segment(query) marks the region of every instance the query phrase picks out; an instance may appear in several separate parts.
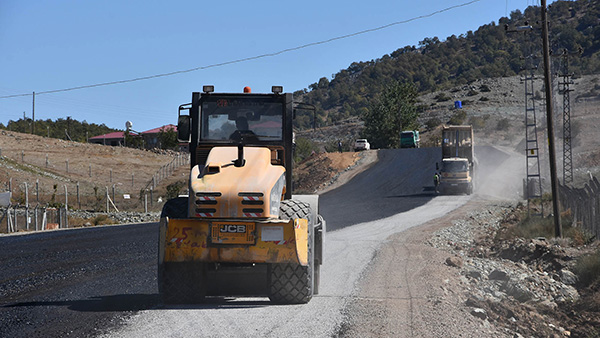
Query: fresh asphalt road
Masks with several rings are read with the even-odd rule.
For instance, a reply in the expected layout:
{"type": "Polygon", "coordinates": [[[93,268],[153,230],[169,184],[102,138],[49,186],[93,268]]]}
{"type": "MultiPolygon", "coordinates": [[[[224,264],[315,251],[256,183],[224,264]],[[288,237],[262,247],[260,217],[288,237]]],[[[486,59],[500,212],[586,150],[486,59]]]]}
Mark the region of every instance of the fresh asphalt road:
{"type": "Polygon", "coordinates": [[[159,300],[156,289],[156,263],[158,232],[158,224],[146,224],[87,228],[20,235],[0,236],[0,337],[59,337],[70,336],[77,337],[92,336],[117,324],[117,319],[135,311],[154,307],[159,300]]]}
{"type": "Polygon", "coordinates": [[[347,184],[320,196],[320,212],[327,222],[327,226],[330,231],[356,224],[384,218],[413,209],[430,201],[434,196],[433,178],[436,168],[436,163],[441,157],[441,148],[422,148],[418,149],[406,149],[378,150],[378,163],[368,170],[357,175],[347,184]]]}
{"type": "Polygon", "coordinates": [[[321,206],[329,226],[326,238],[320,293],[306,305],[273,305],[265,298],[213,298],[199,305],[165,307],[159,303],[156,284],[157,229],[156,223],[59,231],[37,234],[0,237],[0,262],[0,337],[77,336],[137,337],[194,336],[227,337],[233,336],[252,337],[306,336],[323,337],[335,336],[343,326],[346,300],[352,296],[355,284],[379,247],[390,235],[442,216],[468,201],[469,196],[433,196],[427,192],[440,150],[423,148],[381,151],[380,163],[358,175],[346,185],[323,196],[321,206]]]}

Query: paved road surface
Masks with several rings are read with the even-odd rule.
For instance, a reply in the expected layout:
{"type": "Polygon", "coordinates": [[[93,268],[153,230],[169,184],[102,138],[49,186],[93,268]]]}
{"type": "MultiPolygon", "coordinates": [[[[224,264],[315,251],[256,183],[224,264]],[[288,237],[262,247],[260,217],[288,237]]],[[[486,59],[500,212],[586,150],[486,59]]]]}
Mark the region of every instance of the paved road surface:
{"type": "Polygon", "coordinates": [[[93,335],[100,329],[109,328],[119,322],[114,320],[134,311],[153,307],[159,300],[156,289],[156,263],[158,228],[156,224],[117,226],[46,232],[37,234],[0,236],[0,337],[63,337],[69,335],[76,337],[93,335]]]}
{"type": "Polygon", "coordinates": [[[320,212],[327,221],[328,230],[335,230],[347,226],[388,217],[414,208],[425,204],[433,198],[433,175],[436,169],[435,165],[441,156],[441,148],[422,148],[418,149],[408,149],[378,150],[379,161],[375,166],[353,178],[349,183],[324,194],[320,198],[320,212]]]}
{"type": "Polygon", "coordinates": [[[358,175],[346,185],[323,196],[321,207],[330,227],[326,236],[325,261],[322,270],[320,294],[306,305],[271,305],[266,298],[212,298],[205,304],[189,306],[164,306],[159,304],[156,283],[157,224],[147,224],[73,230],[29,235],[0,237],[0,262],[0,336],[13,337],[57,336],[160,337],[168,336],[255,337],[305,336],[320,337],[334,336],[340,332],[344,319],[345,304],[353,294],[355,284],[379,247],[389,236],[443,215],[468,201],[470,196],[432,196],[424,187],[431,186],[431,177],[440,149],[422,149],[382,151],[379,164],[358,175]]]}

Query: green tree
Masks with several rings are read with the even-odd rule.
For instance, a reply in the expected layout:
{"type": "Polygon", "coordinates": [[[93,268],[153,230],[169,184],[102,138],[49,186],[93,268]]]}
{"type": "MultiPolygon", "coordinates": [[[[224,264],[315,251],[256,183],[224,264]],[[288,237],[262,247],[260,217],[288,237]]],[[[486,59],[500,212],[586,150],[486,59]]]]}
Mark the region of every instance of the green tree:
{"type": "Polygon", "coordinates": [[[161,150],[162,149],[174,149],[177,147],[178,143],[177,138],[177,134],[174,128],[169,126],[163,126],[159,131],[158,136],[157,136],[160,143],[161,150]]]}
{"type": "Polygon", "coordinates": [[[316,152],[317,148],[314,142],[306,138],[302,137],[298,137],[296,140],[296,145],[294,153],[294,162],[299,163],[310,156],[314,152],[316,152]]]}
{"type": "MultiPolygon", "coordinates": [[[[91,124],[85,121],[81,122],[73,119],[65,119],[59,118],[54,121],[49,119],[45,120],[35,120],[35,134],[39,136],[47,136],[53,138],[65,139],[67,132],[72,140],[79,142],[87,142],[87,138],[112,132],[118,130],[110,128],[103,124],[91,124]]],[[[32,124],[32,120],[25,117],[16,121],[10,120],[6,126],[0,124],[0,128],[23,133],[31,133],[32,124]]]]}
{"type": "Polygon", "coordinates": [[[143,148],[144,144],[144,141],[142,137],[136,134],[133,134],[126,130],[124,133],[125,140],[125,144],[127,147],[134,148],[143,148]]]}
{"type": "Polygon", "coordinates": [[[400,132],[403,130],[418,129],[417,119],[419,115],[417,111],[416,100],[418,92],[416,86],[412,83],[402,83],[395,81],[385,87],[379,98],[372,103],[370,108],[364,116],[365,126],[364,134],[375,148],[395,148],[399,147],[399,142],[400,132]]]}

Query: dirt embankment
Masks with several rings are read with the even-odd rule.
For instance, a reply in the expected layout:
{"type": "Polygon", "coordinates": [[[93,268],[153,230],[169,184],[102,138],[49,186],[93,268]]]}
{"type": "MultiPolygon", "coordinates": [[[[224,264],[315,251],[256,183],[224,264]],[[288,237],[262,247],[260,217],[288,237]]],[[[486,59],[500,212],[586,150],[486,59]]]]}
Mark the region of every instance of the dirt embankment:
{"type": "Polygon", "coordinates": [[[315,153],[297,165],[294,171],[294,189],[295,193],[323,193],[339,186],[345,183],[357,174],[365,170],[377,161],[377,150],[369,150],[360,152],[315,153]]]}
{"type": "Polygon", "coordinates": [[[83,209],[94,209],[102,207],[103,203],[98,204],[98,200],[102,200],[108,190],[112,198],[114,190],[114,202],[119,209],[132,210],[143,210],[141,190],[148,188],[154,177],[158,184],[152,195],[153,199],[148,203],[152,210],[160,208],[159,197],[164,196],[166,183],[179,179],[187,180],[187,164],[182,160],[173,165],[173,169],[181,164],[182,171],[161,171],[161,167],[173,162],[177,154],[170,151],[152,151],[74,142],[7,131],[0,131],[0,191],[7,191],[11,186],[13,201],[25,204],[25,183],[27,183],[29,204],[64,203],[65,188],[69,196],[69,204],[75,207],[80,201],[83,209]],[[75,198],[78,191],[82,201],[75,198]],[[124,195],[129,195],[131,199],[125,200],[124,195]]]}

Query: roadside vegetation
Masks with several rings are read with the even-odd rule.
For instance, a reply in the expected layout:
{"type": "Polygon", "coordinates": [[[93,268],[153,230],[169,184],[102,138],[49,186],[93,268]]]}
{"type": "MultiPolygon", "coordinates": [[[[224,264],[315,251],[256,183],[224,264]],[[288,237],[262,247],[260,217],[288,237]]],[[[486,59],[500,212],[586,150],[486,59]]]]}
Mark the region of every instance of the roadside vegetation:
{"type": "MultiPolygon", "coordinates": [[[[553,241],[562,247],[571,247],[579,249],[582,253],[578,255],[574,256],[573,272],[577,275],[579,288],[584,288],[594,285],[600,286],[600,248],[588,250],[588,247],[592,247],[596,238],[581,227],[574,226],[573,218],[569,209],[561,214],[561,220],[563,235],[562,239],[555,238],[555,227],[553,217],[544,217],[528,215],[526,206],[520,205],[511,217],[512,221],[507,223],[496,235],[496,240],[505,241],[513,241],[517,239],[553,241]]],[[[531,207],[532,213],[539,212],[539,205],[540,201],[533,201],[531,207]]],[[[598,298],[598,304],[600,307],[600,295],[597,290],[592,292],[598,298]]],[[[549,204],[549,197],[547,193],[543,199],[545,203],[549,204]]],[[[550,205],[546,205],[546,210],[549,210],[550,205]]]]}
{"type": "MultiPolygon", "coordinates": [[[[78,142],[87,142],[87,138],[117,131],[116,129],[110,128],[103,124],[89,123],[85,121],[81,122],[70,118],[65,119],[59,118],[54,121],[50,119],[44,120],[36,120],[33,134],[40,136],[61,139],[69,139],[78,142]]],[[[32,133],[32,119],[25,117],[15,121],[9,120],[6,126],[0,123],[0,129],[30,134],[32,133]]]]}
{"type": "MultiPolygon", "coordinates": [[[[508,228],[505,232],[499,234],[500,238],[507,239],[518,237],[526,239],[547,238],[547,239],[555,237],[555,230],[554,219],[551,217],[544,217],[528,215],[526,210],[521,210],[517,216],[521,221],[513,227],[508,228]]],[[[563,233],[563,237],[569,239],[573,245],[579,246],[591,243],[594,239],[594,237],[581,228],[572,226],[573,221],[569,212],[565,212],[561,217],[561,221],[563,233]]]]}
{"type": "Polygon", "coordinates": [[[82,227],[91,226],[106,225],[117,224],[118,222],[112,219],[106,214],[102,214],[89,219],[78,217],[69,216],[69,227],[82,227]]]}
{"type": "Polygon", "coordinates": [[[403,130],[413,130],[418,129],[417,119],[419,116],[416,105],[418,92],[416,86],[412,83],[392,82],[384,88],[381,96],[373,102],[370,108],[363,117],[365,124],[364,135],[369,141],[374,148],[400,148],[400,135],[403,130]]]}
{"type": "Polygon", "coordinates": [[[574,269],[579,279],[579,281],[582,285],[587,286],[591,285],[595,283],[600,283],[600,250],[599,250],[591,254],[580,257],[577,261],[574,269]]]}
{"type": "MultiPolygon", "coordinates": [[[[32,129],[34,135],[85,143],[88,138],[121,130],[110,128],[103,124],[89,123],[85,120],[81,122],[70,118],[66,119],[59,118],[55,120],[35,120],[35,126],[32,127],[33,122],[31,118],[24,117],[16,121],[9,120],[6,126],[0,123],[0,130],[5,130],[28,134],[32,134],[32,129]]],[[[178,146],[176,131],[170,128],[162,127],[157,136],[159,143],[161,149],[176,149],[178,146]]],[[[142,136],[125,131],[125,144],[131,148],[144,148],[144,142],[142,136]]]]}

